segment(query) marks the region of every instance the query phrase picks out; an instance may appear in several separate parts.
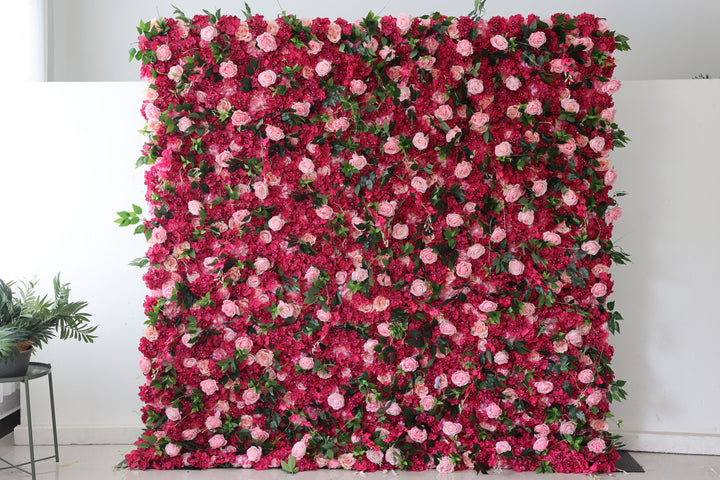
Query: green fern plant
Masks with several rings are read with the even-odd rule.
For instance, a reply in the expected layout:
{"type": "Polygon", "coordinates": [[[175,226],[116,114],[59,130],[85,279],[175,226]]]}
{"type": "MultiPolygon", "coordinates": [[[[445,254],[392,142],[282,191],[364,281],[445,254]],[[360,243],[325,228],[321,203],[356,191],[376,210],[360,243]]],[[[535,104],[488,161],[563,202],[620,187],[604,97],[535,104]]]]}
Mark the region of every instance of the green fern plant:
{"type": "Polygon", "coordinates": [[[19,285],[17,295],[13,295],[13,282],[7,284],[0,279],[0,359],[10,358],[19,352],[17,344],[31,342],[34,348],[40,349],[56,336],[63,340],[73,339],[87,343],[92,343],[96,337],[94,333],[97,327],[90,323],[90,314],[86,312],[87,302],[69,302],[70,285],[61,282],[59,273],[53,280],[54,294],[53,298],[39,295],[36,290],[37,281],[23,282],[19,285]]]}

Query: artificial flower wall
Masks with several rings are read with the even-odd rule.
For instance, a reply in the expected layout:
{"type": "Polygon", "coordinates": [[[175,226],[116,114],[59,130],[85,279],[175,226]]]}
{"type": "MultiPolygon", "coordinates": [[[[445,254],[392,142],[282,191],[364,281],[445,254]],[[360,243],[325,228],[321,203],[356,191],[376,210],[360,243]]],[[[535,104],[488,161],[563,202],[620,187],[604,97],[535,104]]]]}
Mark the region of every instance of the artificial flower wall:
{"type": "Polygon", "coordinates": [[[138,165],[148,165],[146,179],[151,215],[140,228],[149,235],[145,332],[140,344],[144,433],[127,459],[131,468],[281,467],[290,472],[328,467],[369,471],[390,469],[485,470],[492,467],[561,472],[614,471],[616,441],[608,432],[609,402],[625,395],[610,366],[613,350],[607,340],[620,318],[607,299],[613,288],[609,267],[626,259],[611,243],[612,225],[622,214],[610,192],[617,173],[610,167],[609,152],[627,140],[614,123],[614,50],[628,45],[595,15],[499,18],[375,16],[353,23],[342,20],[199,15],[191,19],[178,12],[177,17],[141,23],[137,58],[148,86],[142,108],[149,136],[138,165]]]}

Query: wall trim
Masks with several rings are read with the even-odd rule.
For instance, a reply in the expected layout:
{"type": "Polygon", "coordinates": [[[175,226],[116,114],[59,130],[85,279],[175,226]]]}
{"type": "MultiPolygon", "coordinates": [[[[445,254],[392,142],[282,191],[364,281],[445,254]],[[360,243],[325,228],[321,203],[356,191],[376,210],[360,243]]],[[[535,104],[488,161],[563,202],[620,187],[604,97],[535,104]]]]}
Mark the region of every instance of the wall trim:
{"type": "Polygon", "coordinates": [[[626,445],[625,449],[631,451],[686,454],[715,455],[720,455],[720,434],[708,434],[665,432],[645,432],[623,431],[612,431],[613,434],[621,434],[623,441],[626,445]]]}

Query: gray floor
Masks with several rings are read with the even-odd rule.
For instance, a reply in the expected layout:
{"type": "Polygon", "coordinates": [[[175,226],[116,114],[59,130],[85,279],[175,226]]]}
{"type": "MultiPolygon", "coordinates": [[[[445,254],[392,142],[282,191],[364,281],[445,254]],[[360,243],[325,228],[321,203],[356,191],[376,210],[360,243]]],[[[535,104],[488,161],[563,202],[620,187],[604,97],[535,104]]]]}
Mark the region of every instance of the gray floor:
{"type": "MultiPolygon", "coordinates": [[[[245,480],[290,480],[290,476],[279,470],[271,470],[260,472],[235,469],[219,469],[203,471],[142,471],[114,470],[113,466],[119,463],[132,447],[123,445],[91,445],[73,446],[60,446],[60,463],[56,464],[51,459],[37,464],[37,480],[99,480],[106,479],[121,480],[126,479],[149,480],[181,479],[224,480],[228,479],[245,480]]],[[[720,456],[711,456],[660,454],[633,452],[632,455],[646,471],[646,473],[617,473],[599,476],[594,478],[619,478],[651,480],[666,480],[720,479],[720,456]]],[[[292,480],[340,480],[361,479],[366,480],[401,478],[409,480],[465,480],[480,478],[473,471],[450,474],[439,474],[435,472],[391,472],[366,474],[350,471],[325,470],[317,472],[298,473],[292,480]]],[[[544,475],[540,478],[533,472],[492,471],[491,475],[507,479],[549,479],[568,480],[593,478],[582,475],[544,475]]],[[[15,446],[10,435],[0,441],[0,456],[11,461],[25,461],[28,457],[28,446],[15,446]]],[[[28,479],[29,475],[13,470],[0,471],[0,480],[28,479]]],[[[37,448],[39,456],[52,455],[52,447],[42,446],[37,448]]]]}

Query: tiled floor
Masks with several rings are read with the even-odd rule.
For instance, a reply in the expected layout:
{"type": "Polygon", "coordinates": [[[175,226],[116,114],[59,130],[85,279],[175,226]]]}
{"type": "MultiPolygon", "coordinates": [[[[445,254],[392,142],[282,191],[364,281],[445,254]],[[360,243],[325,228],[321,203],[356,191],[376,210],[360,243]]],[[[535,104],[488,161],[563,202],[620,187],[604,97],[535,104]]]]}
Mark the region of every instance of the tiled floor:
{"type": "MultiPolygon", "coordinates": [[[[131,447],[120,445],[85,445],[81,446],[60,446],[60,463],[56,465],[52,459],[37,464],[37,480],[135,480],[168,480],[172,479],[195,480],[290,480],[290,476],[279,470],[270,470],[261,472],[232,469],[218,469],[203,471],[144,471],[114,470],[113,466],[119,463],[131,447]]],[[[631,454],[647,473],[626,473],[618,472],[611,475],[603,475],[595,478],[612,478],[652,480],[675,480],[720,479],[720,456],[706,456],[655,454],[635,452],[631,454]]],[[[292,480],[346,480],[355,479],[370,480],[381,479],[390,480],[396,477],[408,480],[467,480],[479,478],[473,471],[450,474],[439,474],[435,472],[393,472],[366,474],[349,471],[325,470],[318,472],[305,472],[296,475],[292,480]]],[[[534,473],[520,473],[509,471],[493,471],[490,475],[509,480],[536,479],[549,480],[572,480],[593,478],[581,475],[544,475],[540,478],[534,473]]],[[[28,456],[28,446],[14,446],[11,436],[0,440],[0,456],[11,461],[25,461],[28,456]]],[[[0,480],[28,479],[29,475],[13,470],[0,471],[0,480]]],[[[37,448],[38,456],[52,455],[52,447],[42,446],[37,448]]]]}

